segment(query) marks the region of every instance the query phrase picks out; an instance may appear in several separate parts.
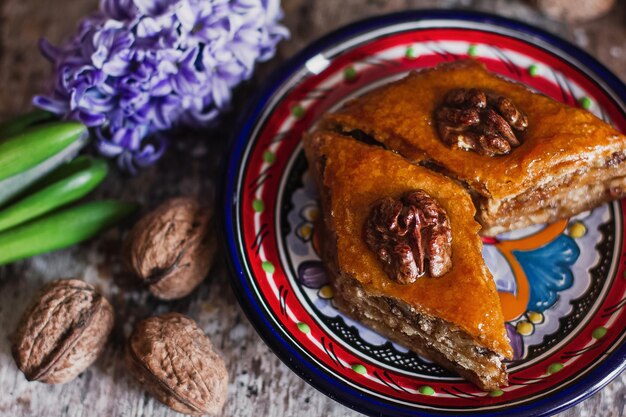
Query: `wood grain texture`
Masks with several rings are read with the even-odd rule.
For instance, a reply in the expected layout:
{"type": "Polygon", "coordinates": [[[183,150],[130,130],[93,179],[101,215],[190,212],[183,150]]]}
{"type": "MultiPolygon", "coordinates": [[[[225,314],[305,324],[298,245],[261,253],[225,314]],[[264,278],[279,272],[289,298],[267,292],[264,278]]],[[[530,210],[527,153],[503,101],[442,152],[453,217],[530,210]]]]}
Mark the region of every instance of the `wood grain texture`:
{"type": "MultiPolygon", "coordinates": [[[[88,244],[0,268],[0,416],[91,416],[158,417],[178,415],[149,397],[127,373],[121,357],[123,342],[137,319],[166,311],[184,312],[195,318],[224,355],[230,374],[229,399],[222,416],[350,417],[359,415],[318,392],[291,371],[266,347],[243,314],[229,285],[230,277],[223,264],[216,265],[205,283],[191,297],[171,303],[159,302],[134,286],[133,282],[121,268],[118,250],[122,232],[115,230],[88,244]],[[10,355],[8,339],[25,307],[44,282],[61,277],[80,277],[100,288],[113,303],[117,316],[112,338],[101,358],[75,381],[59,386],[30,383],[18,372],[10,355]]],[[[530,22],[572,40],[591,52],[626,81],[626,6],[622,3],[608,16],[592,22],[570,27],[544,18],[526,3],[518,1],[458,0],[425,1],[409,0],[283,0],[287,24],[292,31],[292,39],[282,45],[277,59],[260,67],[254,81],[237,90],[234,111],[225,117],[220,128],[211,131],[182,133],[161,162],[132,179],[114,172],[95,197],[113,197],[142,203],[145,212],[167,197],[184,194],[195,195],[207,204],[215,200],[218,167],[236,118],[250,91],[263,82],[270,71],[284,59],[324,33],[359,18],[408,8],[435,7],[458,7],[489,11],[530,22]]],[[[49,67],[37,51],[37,40],[42,35],[56,43],[73,30],[80,16],[97,7],[97,0],[81,1],[1,0],[0,5],[0,120],[28,109],[31,95],[42,90],[49,67]]],[[[618,417],[626,415],[626,373],[580,405],[561,413],[561,417],[586,416],[618,417]]]]}

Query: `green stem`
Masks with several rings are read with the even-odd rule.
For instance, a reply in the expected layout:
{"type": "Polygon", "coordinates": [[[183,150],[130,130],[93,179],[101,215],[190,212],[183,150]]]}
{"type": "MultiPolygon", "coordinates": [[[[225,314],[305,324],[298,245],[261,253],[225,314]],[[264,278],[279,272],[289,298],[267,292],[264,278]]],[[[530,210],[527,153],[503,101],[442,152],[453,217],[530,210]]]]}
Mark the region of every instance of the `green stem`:
{"type": "Polygon", "coordinates": [[[37,124],[53,120],[56,115],[43,110],[37,109],[30,112],[12,119],[0,124],[0,140],[18,134],[24,130],[37,124]]]}
{"type": "Polygon", "coordinates": [[[47,177],[41,182],[25,192],[25,197],[12,204],[0,212],[0,232],[33,219],[85,196],[104,180],[108,171],[107,165],[104,161],[86,157],[81,157],[61,167],[47,177]]]}
{"type": "Polygon", "coordinates": [[[86,127],[80,123],[72,122],[55,122],[31,128],[0,142],[0,181],[28,170],[63,150],[87,132],[86,127]]]}
{"type": "Polygon", "coordinates": [[[136,209],[136,205],[132,204],[114,201],[95,201],[71,207],[21,225],[0,233],[0,266],[21,259],[71,246],[88,239],[98,234],[118,222],[136,209]]]}

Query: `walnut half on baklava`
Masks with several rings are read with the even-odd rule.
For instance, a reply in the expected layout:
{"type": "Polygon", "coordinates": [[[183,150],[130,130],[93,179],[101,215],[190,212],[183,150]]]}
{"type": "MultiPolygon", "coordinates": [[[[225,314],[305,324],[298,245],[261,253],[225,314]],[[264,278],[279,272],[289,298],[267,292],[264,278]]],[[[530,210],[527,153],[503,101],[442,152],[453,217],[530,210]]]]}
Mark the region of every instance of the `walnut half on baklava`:
{"type": "Polygon", "coordinates": [[[333,132],[319,131],[305,137],[304,146],[310,169],[318,185],[324,216],[323,258],[335,290],[334,304],[346,314],[381,333],[390,339],[458,373],[484,390],[493,390],[508,384],[504,360],[513,356],[507,337],[498,294],[493,279],[482,258],[482,243],[478,233],[480,226],[474,219],[475,209],[467,191],[454,181],[440,174],[414,164],[382,147],[369,145],[333,132]]]}
{"type": "Polygon", "coordinates": [[[477,220],[484,226],[480,234],[489,235],[568,217],[626,195],[626,137],[588,111],[562,104],[544,95],[534,93],[526,87],[490,73],[479,62],[468,60],[443,64],[434,68],[412,73],[407,77],[370,92],[348,103],[336,112],[326,115],[322,126],[339,132],[365,135],[407,158],[462,182],[470,190],[478,211],[477,220]]]}

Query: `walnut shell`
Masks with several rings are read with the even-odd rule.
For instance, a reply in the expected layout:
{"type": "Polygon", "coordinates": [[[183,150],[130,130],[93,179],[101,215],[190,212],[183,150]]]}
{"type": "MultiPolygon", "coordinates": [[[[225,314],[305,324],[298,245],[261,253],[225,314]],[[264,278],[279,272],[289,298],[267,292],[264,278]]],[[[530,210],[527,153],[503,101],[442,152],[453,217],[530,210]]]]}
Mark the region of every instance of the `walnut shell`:
{"type": "Polygon", "coordinates": [[[18,367],[25,375],[28,380],[54,384],[67,382],[73,379],[95,361],[103,349],[113,326],[114,316],[111,304],[90,285],[83,281],[74,279],[64,279],[54,281],[45,286],[32,305],[23,316],[14,336],[12,353],[18,367]]]}
{"type": "Polygon", "coordinates": [[[562,19],[568,22],[580,22],[594,19],[608,13],[615,4],[615,0],[579,0],[574,3],[570,0],[534,0],[540,11],[552,18],[557,19],[562,19]]]}
{"type": "Polygon", "coordinates": [[[216,249],[216,240],[210,226],[211,214],[208,210],[204,209],[193,199],[182,197],[168,200],[142,218],[132,229],[125,243],[125,256],[126,262],[132,271],[148,285],[151,293],[160,299],[169,300],[181,298],[192,292],[207,275],[212,263],[216,249]]]}
{"type": "Polygon", "coordinates": [[[126,352],[126,362],[131,372],[151,394],[162,403],[179,412],[193,415],[216,414],[222,409],[227,397],[228,373],[222,358],[214,351],[211,341],[191,318],[178,313],[167,313],[143,320],[135,328],[130,338],[126,352]]]}

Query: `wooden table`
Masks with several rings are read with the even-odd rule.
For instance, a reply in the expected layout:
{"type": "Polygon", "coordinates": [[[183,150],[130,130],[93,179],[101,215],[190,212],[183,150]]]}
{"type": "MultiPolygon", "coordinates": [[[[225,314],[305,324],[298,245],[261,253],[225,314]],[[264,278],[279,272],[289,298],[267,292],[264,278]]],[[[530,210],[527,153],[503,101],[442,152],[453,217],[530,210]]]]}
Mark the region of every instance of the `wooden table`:
{"type": "MultiPolygon", "coordinates": [[[[345,417],[359,414],[324,396],[293,373],[265,346],[240,309],[228,282],[230,278],[223,264],[218,264],[204,284],[190,298],[170,303],[159,302],[136,288],[120,267],[118,250],[122,232],[114,230],[85,245],[0,268],[0,416],[168,416],[176,414],[150,397],[128,374],[121,360],[122,343],[137,319],[155,313],[173,310],[187,313],[195,318],[224,354],[230,374],[229,399],[222,416],[277,416],[300,417],[312,416],[345,417]],[[111,342],[99,360],[76,380],[65,385],[53,386],[27,382],[14,365],[7,340],[27,303],[44,282],[58,277],[80,277],[98,286],[115,304],[117,319],[111,342]]],[[[277,59],[258,68],[256,80],[238,90],[235,108],[218,130],[187,135],[173,144],[166,157],[157,165],[132,178],[114,172],[97,193],[97,198],[112,197],[142,203],[145,211],[167,197],[182,194],[196,195],[207,203],[214,200],[214,178],[236,116],[247,95],[278,63],[321,35],[348,22],[367,16],[416,7],[459,7],[489,11],[530,22],[570,39],[589,51],[626,81],[626,6],[622,3],[611,15],[590,23],[571,26],[545,19],[526,3],[517,1],[457,0],[429,1],[392,0],[284,0],[285,22],[292,31],[292,39],[282,45],[277,59]]],[[[5,118],[27,109],[32,95],[41,90],[49,68],[37,51],[37,40],[41,35],[57,42],[72,31],[80,17],[96,7],[97,1],[79,1],[1,0],[0,5],[0,118],[5,118]]],[[[626,373],[585,402],[559,415],[616,417],[626,415],[626,373]]]]}

